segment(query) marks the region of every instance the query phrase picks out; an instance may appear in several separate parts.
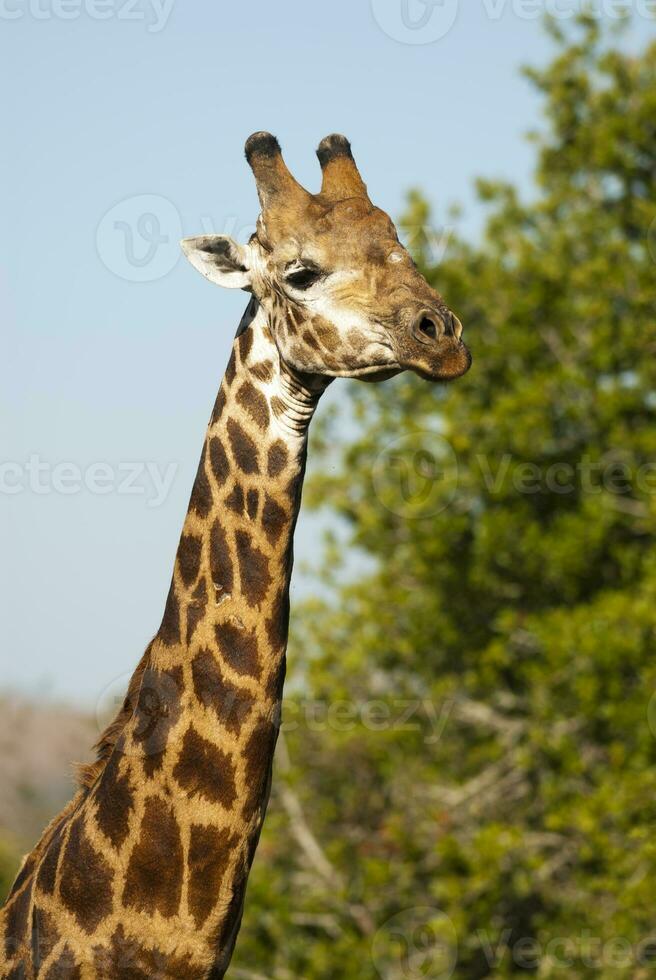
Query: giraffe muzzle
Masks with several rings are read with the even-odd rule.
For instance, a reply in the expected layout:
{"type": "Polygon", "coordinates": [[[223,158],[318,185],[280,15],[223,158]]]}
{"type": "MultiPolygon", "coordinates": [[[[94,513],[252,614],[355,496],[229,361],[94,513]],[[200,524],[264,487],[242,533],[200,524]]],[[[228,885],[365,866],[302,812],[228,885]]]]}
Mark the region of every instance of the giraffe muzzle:
{"type": "Polygon", "coordinates": [[[402,367],[412,370],[427,380],[449,380],[462,376],[471,366],[471,354],[462,340],[463,327],[457,316],[447,309],[436,310],[429,308],[422,308],[413,316],[409,328],[399,344],[399,361],[402,367]]]}

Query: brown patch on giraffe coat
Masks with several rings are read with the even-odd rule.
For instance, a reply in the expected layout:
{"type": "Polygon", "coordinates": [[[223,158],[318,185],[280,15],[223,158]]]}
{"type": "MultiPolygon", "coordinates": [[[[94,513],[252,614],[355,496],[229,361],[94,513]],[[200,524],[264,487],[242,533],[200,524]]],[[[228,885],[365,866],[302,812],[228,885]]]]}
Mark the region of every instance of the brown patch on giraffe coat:
{"type": "Polygon", "coordinates": [[[191,825],[188,865],[189,872],[188,893],[189,910],[194,918],[197,928],[201,928],[216,904],[220,887],[230,861],[232,849],[240,842],[236,835],[231,835],[227,828],[218,829],[211,826],[191,825]]]}
{"type": "Polygon", "coordinates": [[[280,418],[285,415],[286,408],[284,402],[277,396],[273,396],[271,399],[271,406],[272,410],[276,416],[280,418]]]}
{"type": "Polygon", "coordinates": [[[265,597],[272,580],[269,570],[269,564],[266,555],[252,543],[249,533],[245,531],[237,531],[235,538],[240,574],[241,591],[251,606],[259,605],[265,597]]]}
{"type": "Polygon", "coordinates": [[[273,754],[277,737],[277,728],[269,718],[261,718],[251,734],[242,754],[245,760],[246,768],[244,783],[247,788],[246,795],[242,805],[242,813],[245,821],[249,822],[255,815],[257,811],[265,806],[267,799],[270,780],[273,754]]]}
{"type": "Polygon", "coordinates": [[[222,655],[227,665],[240,674],[259,678],[261,671],[261,666],[259,662],[257,639],[253,632],[240,627],[230,622],[226,622],[215,625],[215,635],[222,655]]]}
{"type": "Polygon", "coordinates": [[[106,765],[93,791],[92,798],[96,804],[96,821],[100,829],[116,849],[120,847],[128,835],[130,817],[134,804],[133,794],[128,776],[119,774],[121,755],[115,750],[106,765]]]}
{"type": "Polygon", "coordinates": [[[286,656],[284,652],[280,658],[277,669],[271,672],[267,680],[266,689],[266,693],[269,703],[272,707],[270,711],[270,716],[276,725],[280,727],[282,720],[282,700],[286,670],[286,656]]]}
{"type": "Polygon", "coordinates": [[[185,585],[189,588],[196,580],[199,574],[202,545],[202,539],[196,535],[188,534],[183,534],[180,541],[177,554],[178,565],[182,579],[185,585]]]}
{"type": "Polygon", "coordinates": [[[55,889],[57,866],[63,840],[63,832],[64,828],[62,825],[53,836],[48,844],[46,852],[40,864],[36,879],[38,888],[46,895],[52,895],[55,889]]]}
{"type": "Polygon", "coordinates": [[[217,931],[215,946],[219,952],[209,976],[209,980],[222,980],[229,963],[239,930],[243,912],[244,898],[246,882],[246,878],[244,874],[241,879],[236,881],[227,911],[217,931]]]}
{"type": "Polygon", "coordinates": [[[229,418],[227,424],[228,435],[234,458],[237,465],[245,474],[255,474],[259,473],[258,453],[256,444],[236,420],[229,418]]]}
{"type": "Polygon", "coordinates": [[[200,580],[193,593],[190,601],[187,607],[187,627],[186,640],[188,646],[190,644],[197,626],[204,616],[207,604],[207,589],[204,575],[200,580]]]}
{"type": "Polygon", "coordinates": [[[96,974],[99,978],[116,978],[122,980],[199,980],[206,974],[202,968],[195,968],[189,956],[180,957],[168,955],[156,948],[145,948],[139,942],[126,934],[123,926],[119,925],[113,934],[109,946],[95,946],[94,951],[94,963],[96,974]]]}
{"type": "Polygon", "coordinates": [[[171,582],[164,613],[160,628],[158,632],[158,636],[163,643],[168,646],[176,645],[180,643],[180,611],[179,602],[175,590],[175,583],[171,582]]]}
{"type": "Polygon", "coordinates": [[[259,428],[264,432],[268,428],[270,420],[270,414],[267,400],[263,393],[256,388],[251,382],[247,380],[242,384],[237,393],[237,401],[244,409],[259,428]]]}
{"type": "Polygon", "coordinates": [[[253,344],[253,329],[248,329],[243,332],[238,339],[238,343],[239,351],[242,363],[245,364],[253,344]]]}
{"type": "Polygon", "coordinates": [[[234,487],[230,494],[226,497],[225,502],[226,506],[233,512],[239,516],[243,514],[245,505],[245,501],[243,488],[239,483],[235,483],[234,487]]]}
{"type": "Polygon", "coordinates": [[[336,328],[328,321],[321,317],[316,317],[314,321],[314,328],[319,339],[328,349],[333,350],[339,347],[339,334],[336,328]]]}
{"type": "Polygon", "coordinates": [[[224,677],[217,661],[208,650],[203,650],[192,661],[192,674],[195,693],[200,703],[214,712],[218,720],[234,734],[238,734],[251,711],[253,706],[253,700],[250,694],[232,683],[224,677]]]}
{"type": "Polygon", "coordinates": [[[22,885],[32,874],[36,866],[37,854],[33,852],[25,858],[25,859],[11,887],[10,895],[18,891],[22,885]]]}
{"type": "Polygon", "coordinates": [[[54,963],[52,963],[45,976],[44,980],[80,980],[81,976],[81,969],[77,962],[72,950],[66,945],[54,963]]]}
{"type": "Polygon", "coordinates": [[[250,369],[251,375],[263,383],[269,383],[273,380],[274,374],[274,366],[272,361],[266,360],[252,365],[250,369]]]}
{"type": "Polygon", "coordinates": [[[282,440],[276,440],[270,447],[268,451],[268,456],[267,465],[268,475],[273,478],[277,477],[284,469],[288,462],[288,452],[287,448],[282,440]]]}
{"type": "Polygon", "coordinates": [[[213,473],[219,485],[224,485],[229,476],[231,467],[223,444],[219,438],[213,437],[210,441],[210,461],[213,473]]]}
{"type": "Polygon", "coordinates": [[[223,384],[222,384],[219,389],[213,409],[210,424],[212,425],[216,423],[221,416],[225,408],[226,402],[226,396],[223,384]]]}
{"type": "Polygon", "coordinates": [[[270,543],[274,546],[289,523],[287,512],[268,494],[266,494],[262,514],[262,527],[270,543]]]}
{"type": "Polygon", "coordinates": [[[293,510],[299,508],[302,489],[302,476],[300,479],[297,473],[290,478],[285,490],[286,497],[288,499],[293,510]]]}
{"type": "Polygon", "coordinates": [[[32,920],[32,954],[34,967],[37,971],[53,950],[60,939],[60,935],[56,927],[54,920],[51,915],[41,908],[34,906],[32,920]]]}
{"type": "Polygon", "coordinates": [[[289,595],[287,587],[283,586],[278,592],[274,600],[270,617],[265,620],[265,627],[271,648],[275,651],[285,647],[288,639],[289,613],[289,595]]]}
{"type": "Polygon", "coordinates": [[[353,351],[360,353],[364,351],[367,345],[367,339],[361,331],[357,329],[352,329],[348,331],[346,338],[347,342],[353,351]]]}
{"type": "Polygon", "coordinates": [[[225,531],[219,520],[215,520],[210,535],[210,567],[212,580],[216,593],[217,600],[223,593],[232,593],[234,584],[232,564],[225,531]]]}
{"type": "Polygon", "coordinates": [[[141,745],[144,755],[143,763],[145,774],[151,778],[161,767],[170,731],[178,721],[181,710],[180,699],[183,689],[183,667],[177,666],[161,671],[149,665],[144,672],[138,697],[133,734],[134,741],[141,745]]]}
{"type": "Polygon", "coordinates": [[[6,976],[6,980],[28,980],[27,970],[24,962],[20,962],[14,967],[10,971],[6,976]]]}
{"type": "Polygon", "coordinates": [[[254,489],[250,489],[247,494],[246,503],[248,516],[252,521],[256,517],[259,506],[259,492],[254,489]]]}
{"type": "Polygon", "coordinates": [[[182,748],[172,775],[181,787],[186,790],[189,797],[200,796],[213,803],[219,803],[227,809],[231,809],[236,798],[236,791],[234,777],[234,768],[229,756],[212,743],[202,737],[191,725],[184,736],[182,748]]]}
{"type": "Polygon", "coordinates": [[[26,939],[28,932],[28,926],[32,894],[31,881],[24,885],[22,890],[13,894],[8,902],[6,909],[5,934],[4,938],[5,952],[6,958],[10,960],[26,939]]]}
{"type": "Polygon", "coordinates": [[[208,445],[204,444],[194,484],[192,490],[190,501],[190,508],[194,510],[200,518],[205,518],[209,513],[212,507],[213,500],[211,486],[207,474],[205,465],[208,445]]]}
{"type": "Polygon", "coordinates": [[[102,855],[98,853],[86,835],[83,814],[79,814],[72,823],[62,862],[62,870],[60,892],[63,903],[75,916],[81,928],[91,934],[112,910],[112,871],[110,866],[102,855]]]}
{"type": "Polygon", "coordinates": [[[151,796],[146,799],[139,839],[130,857],[123,892],[124,905],[152,914],[158,911],[165,919],[177,914],[180,902],[184,869],[183,851],[180,832],[172,807],[159,797],[151,796]]]}
{"type": "Polygon", "coordinates": [[[225,380],[228,386],[231,386],[234,380],[236,373],[236,356],[232,353],[225,371],[225,380]]]}
{"type": "Polygon", "coordinates": [[[302,334],[303,339],[307,345],[311,348],[315,350],[320,350],[320,345],[311,330],[304,330],[302,334]]]}

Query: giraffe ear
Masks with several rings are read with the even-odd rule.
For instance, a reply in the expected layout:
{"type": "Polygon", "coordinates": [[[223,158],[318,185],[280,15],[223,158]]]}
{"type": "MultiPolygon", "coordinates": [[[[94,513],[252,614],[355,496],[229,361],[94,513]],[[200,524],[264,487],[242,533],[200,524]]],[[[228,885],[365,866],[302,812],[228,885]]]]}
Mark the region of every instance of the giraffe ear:
{"type": "Polygon", "coordinates": [[[248,247],[238,243],[228,236],[212,234],[183,239],[180,244],[183,252],[194,267],[208,279],[216,284],[229,288],[249,289],[251,285],[250,260],[248,247]]]}

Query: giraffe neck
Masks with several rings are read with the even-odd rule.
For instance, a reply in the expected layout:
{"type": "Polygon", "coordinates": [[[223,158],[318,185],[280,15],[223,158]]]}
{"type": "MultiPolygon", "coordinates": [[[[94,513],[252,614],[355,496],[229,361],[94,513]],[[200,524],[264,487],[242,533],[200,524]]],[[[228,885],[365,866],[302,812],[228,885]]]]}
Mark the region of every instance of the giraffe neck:
{"type": "Polygon", "coordinates": [[[106,959],[102,964],[108,975],[131,940],[155,947],[165,956],[191,957],[188,963],[212,970],[212,978],[222,977],[230,958],[240,922],[246,883],[267,806],[285,668],[293,533],[299,509],[309,424],[324,385],[314,388],[283,365],[262,309],[238,336],[212,414],[179,545],[163,621],[137,672],[138,699],[100,776],[90,789],[84,826],[78,832],[99,855],[88,890],[67,878],[77,872],[70,854],[64,854],[59,890],[62,900],[94,934],[106,959]]]}
{"type": "Polygon", "coordinates": [[[152,645],[137,710],[125,741],[128,754],[140,743],[146,792],[140,834],[128,866],[122,898],[123,904],[136,910],[158,902],[143,891],[139,873],[150,832],[165,824],[181,846],[180,883],[171,872],[170,884],[177,897],[162,893],[160,912],[175,906],[218,953],[217,966],[227,966],[239,926],[245,886],[267,806],[285,669],[293,534],[300,505],[309,424],[324,386],[313,388],[283,365],[263,311],[260,307],[249,325],[238,333],[209,425],[181,537],[162,625],[152,645]],[[153,796],[148,791],[149,780],[159,787],[153,796]]]}
{"type": "Polygon", "coordinates": [[[244,316],[209,424],[175,562],[174,573],[164,615],[150,659],[168,663],[178,650],[184,659],[202,643],[234,674],[265,683],[284,655],[286,636],[286,608],[292,564],[292,540],[299,509],[306,456],[308,428],[324,386],[301,378],[282,363],[261,306],[252,320],[244,316]],[[245,635],[254,630],[259,641],[250,658],[237,645],[221,642],[227,623],[245,635]]]}

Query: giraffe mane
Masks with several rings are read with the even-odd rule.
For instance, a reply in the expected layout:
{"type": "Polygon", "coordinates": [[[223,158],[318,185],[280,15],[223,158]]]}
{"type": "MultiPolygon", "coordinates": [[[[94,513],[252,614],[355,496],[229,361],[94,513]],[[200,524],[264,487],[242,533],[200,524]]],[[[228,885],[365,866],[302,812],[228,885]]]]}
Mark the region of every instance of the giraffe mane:
{"type": "Polygon", "coordinates": [[[90,789],[101,774],[107,764],[119,738],[132,715],[136,706],[143,676],[148,665],[152,645],[151,641],[131,677],[127,691],[121,707],[113,720],[109,723],[93,746],[96,753],[96,760],[90,763],[79,763],[75,765],[76,779],[78,786],[82,789],[90,789]]]}
{"type": "Polygon", "coordinates": [[[24,880],[29,876],[38,865],[41,859],[56,835],[60,830],[75,813],[83,801],[85,794],[79,790],[74,797],[67,803],[63,810],[48,823],[36,845],[28,854],[24,855],[6,898],[7,903],[13,898],[22,885],[24,880]]]}

